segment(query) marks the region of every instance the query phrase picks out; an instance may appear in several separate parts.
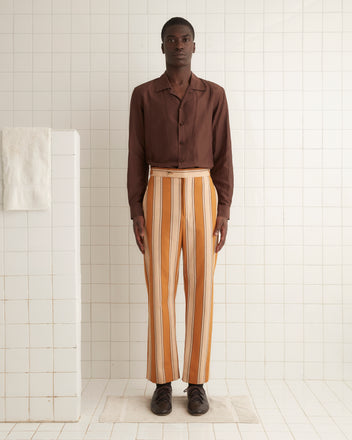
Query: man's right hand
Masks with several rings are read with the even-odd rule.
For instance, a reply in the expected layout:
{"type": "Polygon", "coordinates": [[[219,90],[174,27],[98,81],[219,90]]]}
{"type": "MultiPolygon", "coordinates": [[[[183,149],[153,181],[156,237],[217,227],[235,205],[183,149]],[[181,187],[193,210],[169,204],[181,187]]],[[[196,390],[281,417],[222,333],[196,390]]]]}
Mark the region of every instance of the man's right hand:
{"type": "Polygon", "coordinates": [[[133,218],[133,228],[135,236],[136,242],[140,250],[144,255],[145,252],[145,247],[144,243],[145,231],[145,221],[144,216],[137,216],[133,218]]]}

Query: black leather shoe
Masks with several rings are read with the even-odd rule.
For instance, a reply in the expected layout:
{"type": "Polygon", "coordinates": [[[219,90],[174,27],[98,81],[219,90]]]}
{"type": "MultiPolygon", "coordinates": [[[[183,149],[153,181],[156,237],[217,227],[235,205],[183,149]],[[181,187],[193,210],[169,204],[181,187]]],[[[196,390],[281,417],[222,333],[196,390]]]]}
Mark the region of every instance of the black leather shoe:
{"type": "Polygon", "coordinates": [[[158,415],[166,415],[170,413],[172,409],[172,390],[171,383],[164,384],[158,385],[154,391],[151,402],[151,411],[158,415]]]}
{"type": "Polygon", "coordinates": [[[187,388],[183,392],[187,391],[188,403],[187,407],[188,411],[191,415],[201,415],[207,412],[209,408],[209,403],[206,394],[205,390],[202,386],[194,384],[189,384],[187,388]]]}

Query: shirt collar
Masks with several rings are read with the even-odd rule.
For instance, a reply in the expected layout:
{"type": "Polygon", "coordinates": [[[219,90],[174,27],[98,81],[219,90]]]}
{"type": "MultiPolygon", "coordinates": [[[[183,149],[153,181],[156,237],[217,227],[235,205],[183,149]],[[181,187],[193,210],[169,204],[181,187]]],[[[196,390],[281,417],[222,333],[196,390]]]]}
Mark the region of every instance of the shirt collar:
{"type": "MultiPolygon", "coordinates": [[[[168,78],[166,74],[166,72],[164,72],[160,77],[155,80],[155,89],[157,92],[163,90],[167,89],[171,89],[171,85],[168,78]]],[[[192,71],[191,73],[190,88],[194,90],[199,90],[204,91],[206,88],[204,81],[196,76],[192,71]]]]}

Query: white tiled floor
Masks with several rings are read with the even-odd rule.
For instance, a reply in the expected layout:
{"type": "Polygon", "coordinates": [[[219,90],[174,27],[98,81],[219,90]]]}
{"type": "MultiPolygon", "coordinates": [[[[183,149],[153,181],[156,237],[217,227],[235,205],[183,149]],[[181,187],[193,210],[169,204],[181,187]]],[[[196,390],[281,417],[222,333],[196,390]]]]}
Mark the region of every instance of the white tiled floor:
{"type": "MultiPolygon", "coordinates": [[[[294,440],[341,440],[352,439],[352,383],[335,381],[256,380],[238,381],[234,380],[220,381],[210,381],[205,385],[208,395],[245,394],[250,396],[260,419],[260,424],[188,423],[173,424],[165,423],[129,423],[123,424],[99,423],[98,419],[105,403],[106,394],[127,395],[137,395],[141,393],[151,396],[155,385],[146,380],[113,380],[96,379],[83,381],[82,417],[79,423],[0,423],[0,440],[152,440],[294,440]]],[[[179,380],[173,383],[174,395],[178,395],[188,385],[179,380]]]]}

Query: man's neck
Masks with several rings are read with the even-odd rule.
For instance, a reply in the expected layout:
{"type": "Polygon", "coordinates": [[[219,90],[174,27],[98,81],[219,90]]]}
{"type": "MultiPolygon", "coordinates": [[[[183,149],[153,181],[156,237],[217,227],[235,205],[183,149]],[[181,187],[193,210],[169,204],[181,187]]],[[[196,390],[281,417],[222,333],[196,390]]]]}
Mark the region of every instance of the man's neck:
{"type": "Polygon", "coordinates": [[[189,83],[191,76],[191,72],[192,74],[190,67],[184,68],[179,68],[175,69],[170,66],[167,66],[166,70],[166,74],[168,78],[171,85],[180,86],[184,85],[189,83]]]}

